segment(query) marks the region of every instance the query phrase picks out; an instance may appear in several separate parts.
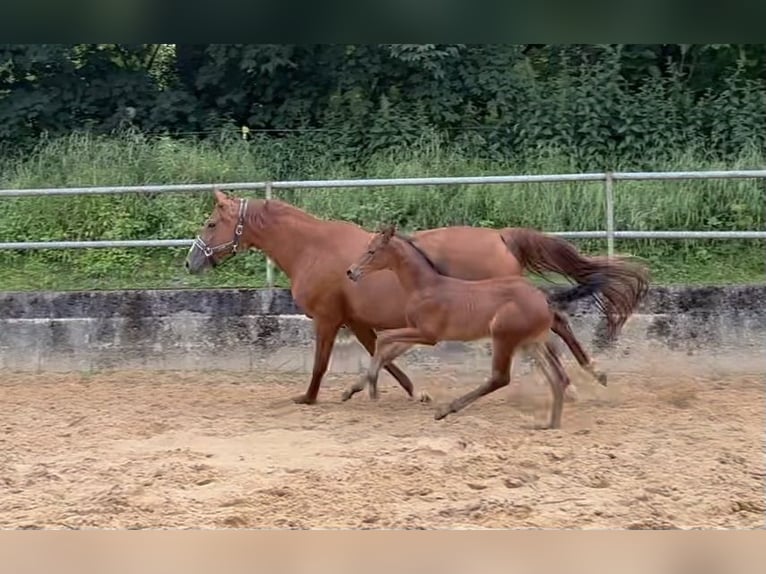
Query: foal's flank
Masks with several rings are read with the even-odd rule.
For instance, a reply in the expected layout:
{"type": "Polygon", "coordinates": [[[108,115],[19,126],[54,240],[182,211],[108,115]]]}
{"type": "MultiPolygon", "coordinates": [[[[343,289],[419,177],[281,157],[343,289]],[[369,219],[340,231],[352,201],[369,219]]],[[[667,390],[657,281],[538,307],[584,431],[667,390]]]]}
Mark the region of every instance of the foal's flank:
{"type": "Polygon", "coordinates": [[[510,277],[471,281],[441,275],[431,260],[407,237],[396,234],[395,227],[388,226],[372,238],[366,250],[357,262],[349,267],[347,274],[352,281],[358,281],[367,274],[385,269],[393,271],[405,292],[405,307],[406,327],[379,332],[376,349],[367,372],[358,382],[343,393],[344,401],[369,384],[370,398],[377,399],[377,382],[380,369],[416,344],[433,346],[441,341],[472,341],[488,337],[492,338],[492,372],[489,380],[474,390],[437,409],[435,415],[437,420],[462,409],[479,398],[509,384],[512,359],[516,349],[533,346],[553,392],[553,403],[548,428],[560,428],[564,389],[570,381],[547,338],[556,318],[553,306],[591,295],[603,287],[596,276],[589,285],[581,285],[552,296],[550,301],[544,292],[522,277],[510,277]]]}

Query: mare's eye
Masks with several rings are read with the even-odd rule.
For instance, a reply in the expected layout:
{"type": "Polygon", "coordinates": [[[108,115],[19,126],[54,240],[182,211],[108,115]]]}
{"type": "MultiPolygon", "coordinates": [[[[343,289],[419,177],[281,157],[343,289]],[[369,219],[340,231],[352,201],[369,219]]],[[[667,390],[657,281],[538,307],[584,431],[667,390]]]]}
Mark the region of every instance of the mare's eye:
{"type": "Polygon", "coordinates": [[[211,228],[209,229],[215,228],[216,224],[215,222],[210,222],[207,224],[207,228],[211,228]]]}

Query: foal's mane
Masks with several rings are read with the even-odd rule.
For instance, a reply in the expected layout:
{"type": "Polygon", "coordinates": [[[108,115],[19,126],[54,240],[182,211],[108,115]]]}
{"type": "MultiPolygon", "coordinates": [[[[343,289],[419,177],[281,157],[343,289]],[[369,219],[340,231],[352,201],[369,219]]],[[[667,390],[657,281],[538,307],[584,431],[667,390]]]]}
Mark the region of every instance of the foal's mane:
{"type": "Polygon", "coordinates": [[[416,245],[413,238],[407,235],[403,234],[399,232],[395,232],[394,235],[399,239],[405,242],[413,248],[424,260],[433,271],[440,275],[446,275],[420,247],[416,245]]]}

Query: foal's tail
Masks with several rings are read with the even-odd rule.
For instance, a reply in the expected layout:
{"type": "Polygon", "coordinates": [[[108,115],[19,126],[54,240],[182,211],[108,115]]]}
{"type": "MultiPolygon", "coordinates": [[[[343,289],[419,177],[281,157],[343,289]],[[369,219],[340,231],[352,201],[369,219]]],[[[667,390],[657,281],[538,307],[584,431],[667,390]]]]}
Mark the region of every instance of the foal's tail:
{"type": "Polygon", "coordinates": [[[602,290],[605,283],[603,277],[598,275],[589,278],[587,282],[582,284],[577,285],[568,289],[552,293],[548,297],[549,302],[552,303],[555,308],[559,309],[574,301],[591,296],[596,296],[602,290]]]}
{"type": "Polygon", "coordinates": [[[549,298],[561,303],[593,295],[595,303],[606,317],[607,335],[611,338],[617,335],[622,327],[648,292],[649,280],[648,270],[625,257],[590,257],[580,254],[572,244],[564,239],[535,230],[523,228],[506,228],[499,231],[503,241],[524,269],[541,276],[551,273],[560,274],[578,285],[571,289],[554,295],[549,298]]]}

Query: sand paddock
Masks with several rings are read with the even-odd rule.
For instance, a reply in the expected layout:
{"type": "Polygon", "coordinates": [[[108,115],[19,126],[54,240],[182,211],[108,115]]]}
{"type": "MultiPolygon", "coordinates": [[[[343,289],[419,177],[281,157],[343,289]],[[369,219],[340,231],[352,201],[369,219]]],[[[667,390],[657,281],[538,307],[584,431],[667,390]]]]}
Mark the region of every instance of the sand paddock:
{"type": "MultiPolygon", "coordinates": [[[[0,382],[0,528],[428,528],[758,528],[764,525],[764,414],[762,376],[708,379],[647,377],[611,373],[607,389],[578,378],[579,400],[565,405],[562,431],[530,431],[530,423],[547,421],[549,394],[535,373],[520,377],[521,385],[481,399],[464,411],[437,423],[432,417],[433,405],[407,399],[389,376],[382,377],[380,402],[371,403],[365,392],[342,404],[339,394],[353,376],[327,376],[317,406],[296,406],[288,399],[306,388],[306,375],[120,372],[88,375],[40,374],[4,374],[0,382]]],[[[456,380],[448,375],[413,375],[417,390],[428,390],[437,402],[452,397],[478,383],[480,378],[456,380]]]]}

